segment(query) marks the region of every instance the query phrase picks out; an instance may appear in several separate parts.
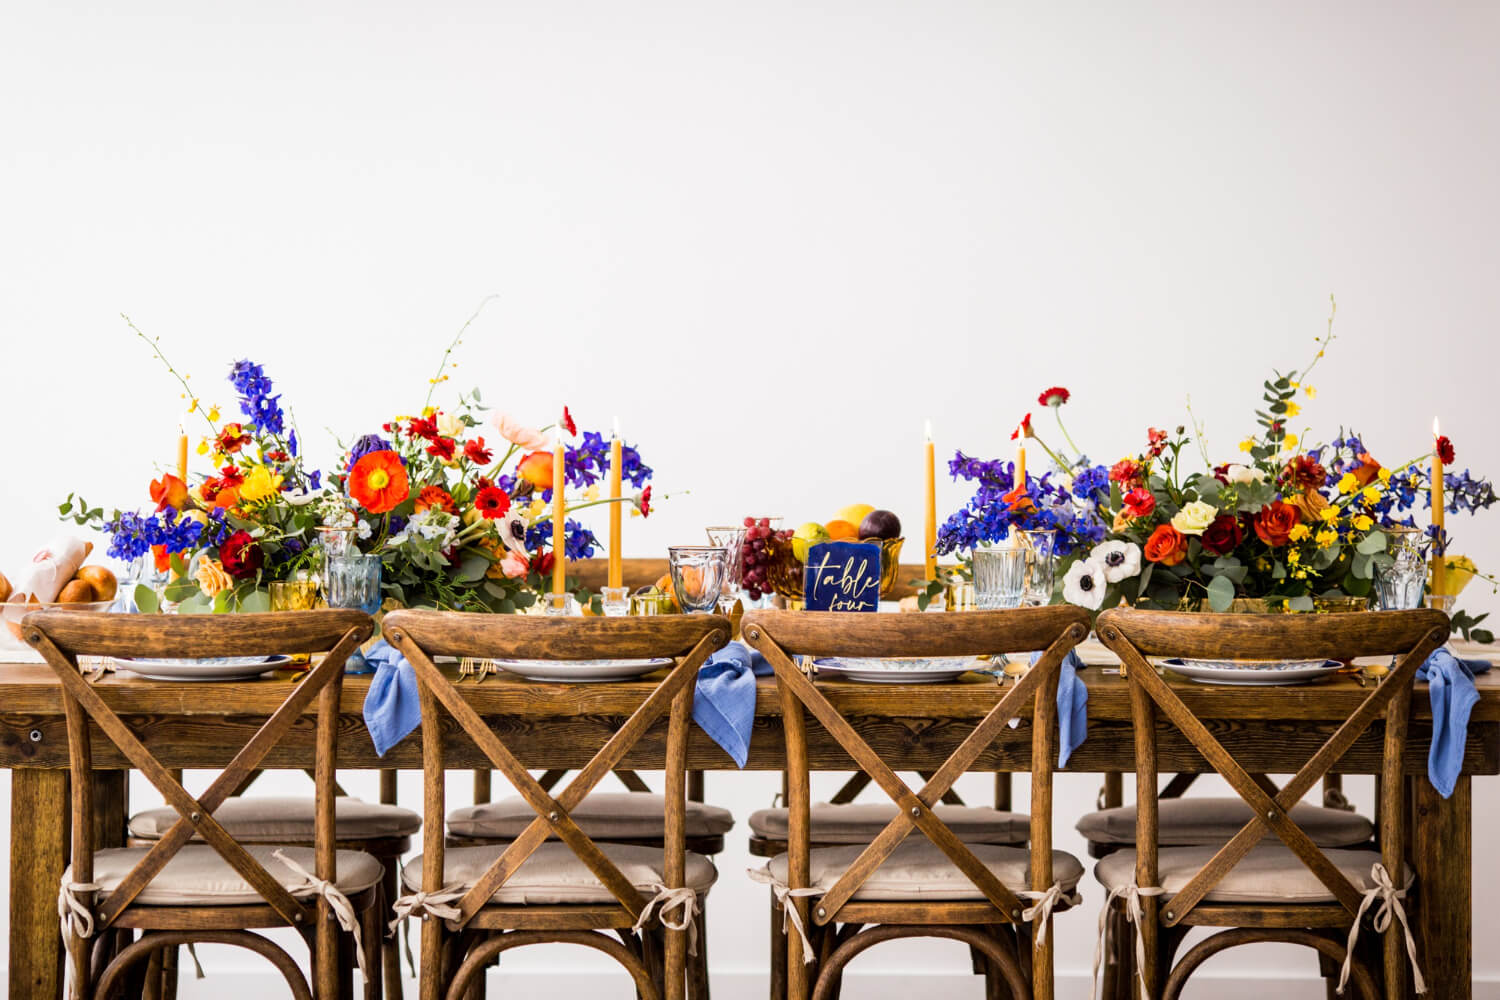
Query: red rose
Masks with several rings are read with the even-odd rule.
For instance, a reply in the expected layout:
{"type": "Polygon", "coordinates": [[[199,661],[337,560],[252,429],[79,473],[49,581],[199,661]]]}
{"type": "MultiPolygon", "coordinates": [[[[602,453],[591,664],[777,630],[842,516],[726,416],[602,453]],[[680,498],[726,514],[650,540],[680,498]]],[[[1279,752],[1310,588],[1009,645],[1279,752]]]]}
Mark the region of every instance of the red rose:
{"type": "Polygon", "coordinates": [[[1147,517],[1153,513],[1156,503],[1154,496],[1150,491],[1142,487],[1136,487],[1123,495],[1122,501],[1125,512],[1133,518],[1142,518],[1147,517]]]}
{"type": "Polygon", "coordinates": [[[1070,398],[1070,391],[1063,387],[1055,386],[1044,390],[1038,397],[1039,405],[1056,407],[1067,403],[1070,398]]]}
{"type": "Polygon", "coordinates": [[[1254,528],[1256,535],[1270,547],[1279,547],[1288,544],[1290,530],[1300,521],[1299,511],[1293,505],[1277,500],[1263,507],[1254,519],[1254,528]]]}
{"type": "Polygon", "coordinates": [[[1131,459],[1122,459],[1109,469],[1109,480],[1119,483],[1124,487],[1133,487],[1139,485],[1143,479],[1143,470],[1140,464],[1131,459]]]}
{"type": "Polygon", "coordinates": [[[1166,566],[1173,566],[1183,562],[1186,557],[1188,544],[1187,537],[1168,524],[1162,524],[1156,528],[1145,544],[1143,551],[1144,556],[1148,561],[1160,563],[1166,566]]]}
{"type": "MultiPolygon", "coordinates": [[[[1446,436],[1439,436],[1436,441],[1435,449],[1440,462],[1446,465],[1454,463],[1455,453],[1451,440],[1446,436]]],[[[1365,456],[1361,456],[1362,461],[1365,456]]]]}
{"type": "Polygon", "coordinates": [[[263,556],[260,546],[246,530],[235,531],[220,547],[219,555],[222,566],[231,576],[240,579],[251,576],[258,572],[262,566],[263,556]]]}
{"type": "Polygon", "coordinates": [[[492,451],[485,447],[484,439],[481,437],[464,443],[464,457],[476,465],[486,465],[493,459],[492,451]]]}
{"type": "Polygon", "coordinates": [[[1202,532],[1201,541],[1204,550],[1214,555],[1227,555],[1240,545],[1244,537],[1244,530],[1239,518],[1232,514],[1221,514],[1202,532]]]}
{"type": "Polygon", "coordinates": [[[549,551],[532,556],[530,564],[530,570],[535,573],[545,576],[550,573],[553,567],[555,560],[553,553],[549,551]]]}

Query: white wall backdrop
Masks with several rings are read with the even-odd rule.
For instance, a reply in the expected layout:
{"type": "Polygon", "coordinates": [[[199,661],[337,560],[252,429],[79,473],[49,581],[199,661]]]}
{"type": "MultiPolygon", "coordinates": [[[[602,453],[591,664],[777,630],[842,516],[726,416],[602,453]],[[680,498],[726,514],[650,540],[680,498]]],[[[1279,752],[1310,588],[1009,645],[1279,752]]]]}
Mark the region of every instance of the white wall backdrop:
{"type": "MultiPolygon", "coordinates": [[[[1305,422],[1325,439],[1352,425],[1388,464],[1425,452],[1434,413],[1456,443],[1460,465],[1500,475],[1493,414],[1500,137],[1500,6],[1468,3],[1062,4],[846,2],[430,3],[58,3],[9,9],[0,41],[0,396],[8,416],[0,485],[0,570],[19,565],[56,528],[55,505],[72,489],[99,503],[142,505],[152,466],[171,462],[181,402],[172,382],[118,316],[128,312],[213,401],[232,402],[222,376],[239,356],[264,362],[317,454],[332,456],[328,427],[348,437],[419,405],[444,345],[485,294],[497,294],[464,343],[450,390],[476,385],[506,410],[543,422],[566,401],[585,424],[604,428],[615,414],[657,472],[660,514],[631,522],[626,555],[648,556],[725,518],[775,510],[799,523],[861,500],[898,510],[918,535],[922,418],[933,418],[940,449],[993,455],[1043,386],[1069,386],[1072,434],[1101,461],[1138,449],[1146,426],[1182,423],[1188,393],[1220,456],[1250,429],[1264,373],[1305,363],[1336,293],[1339,338],[1318,372],[1305,422]],[[859,407],[819,389],[829,373],[869,389],[859,407]]],[[[759,996],[767,934],[761,891],[740,877],[747,860],[738,845],[725,854],[711,908],[714,967],[724,996],[759,996]]],[[[955,995],[981,995],[959,951],[935,945],[878,950],[861,965],[905,977],[864,983],[879,996],[918,975],[951,968],[955,995]]],[[[1058,926],[1069,996],[1084,997],[1098,889],[1058,926]]],[[[1228,978],[1311,976],[1309,956],[1272,949],[1219,958],[1213,967],[1228,978]]],[[[1476,899],[1494,894],[1497,784],[1476,785],[1476,899]]],[[[505,961],[538,996],[593,963],[551,950],[505,961]]],[[[710,790],[741,817],[770,798],[769,777],[713,777],[710,790]]],[[[1456,520],[1457,548],[1500,569],[1500,525],[1456,520]]],[[[1475,975],[1498,997],[1497,918],[1478,913],[1475,975]]],[[[1092,802],[1094,778],[1064,777],[1057,815],[1062,830],[1092,802]]],[[[218,974],[187,995],[250,996],[264,981],[218,974]]],[[[245,959],[209,951],[211,972],[252,968],[245,959]]],[[[951,511],[966,493],[945,481],[938,502],[951,511]]],[[[1310,979],[1285,995],[1322,996],[1310,979]]],[[[617,978],[600,995],[627,995],[617,978]]]]}

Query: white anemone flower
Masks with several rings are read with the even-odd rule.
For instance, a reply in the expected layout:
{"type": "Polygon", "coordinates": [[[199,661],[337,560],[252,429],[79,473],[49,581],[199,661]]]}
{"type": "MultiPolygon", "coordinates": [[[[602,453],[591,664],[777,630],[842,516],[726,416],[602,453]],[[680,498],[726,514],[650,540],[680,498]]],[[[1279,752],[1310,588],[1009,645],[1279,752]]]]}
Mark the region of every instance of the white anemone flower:
{"type": "Polygon", "coordinates": [[[1081,560],[1070,567],[1064,578],[1063,585],[1063,596],[1066,601],[1089,610],[1098,610],[1102,605],[1107,584],[1105,578],[1104,568],[1091,560],[1081,560]]]}
{"type": "Polygon", "coordinates": [[[500,518],[495,519],[494,524],[501,541],[507,549],[518,556],[525,557],[529,556],[525,544],[527,525],[525,518],[514,512],[510,512],[500,518]]]}
{"type": "Polygon", "coordinates": [[[1089,553],[1088,560],[1099,564],[1108,583],[1116,583],[1134,577],[1141,572],[1141,548],[1135,543],[1116,540],[1110,540],[1095,546],[1089,553]]]}

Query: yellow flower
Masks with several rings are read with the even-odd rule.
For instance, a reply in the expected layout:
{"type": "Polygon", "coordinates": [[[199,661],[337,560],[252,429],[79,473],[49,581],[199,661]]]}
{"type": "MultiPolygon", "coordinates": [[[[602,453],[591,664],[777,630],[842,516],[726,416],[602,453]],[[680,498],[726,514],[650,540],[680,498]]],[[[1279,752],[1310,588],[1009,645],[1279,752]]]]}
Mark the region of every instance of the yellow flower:
{"type": "Polygon", "coordinates": [[[1317,532],[1313,539],[1319,548],[1327,548],[1337,543],[1338,539],[1338,533],[1332,530],[1324,529],[1317,532]]]}
{"type": "Polygon", "coordinates": [[[1319,519],[1326,524],[1332,525],[1337,522],[1339,515],[1339,509],[1332,506],[1328,506],[1319,511],[1319,519]]]}
{"type": "Polygon", "coordinates": [[[1392,474],[1391,468],[1383,467],[1379,470],[1378,474],[1380,481],[1384,484],[1389,485],[1392,474]]]}
{"type": "Polygon", "coordinates": [[[1337,483],[1339,492],[1343,494],[1353,494],[1359,487],[1358,479],[1352,472],[1345,472],[1337,483]]]}
{"type": "Polygon", "coordinates": [[[599,499],[601,490],[597,483],[592,485],[585,491],[584,496],[585,500],[590,501],[595,501],[599,499]]]}
{"type": "Polygon", "coordinates": [[[221,414],[217,405],[212,405],[209,410],[207,416],[210,422],[216,423],[219,421],[221,414]]]}
{"type": "Polygon", "coordinates": [[[1357,531],[1368,532],[1374,525],[1374,519],[1366,514],[1358,514],[1352,518],[1351,524],[1357,531]]]}
{"type": "Polygon", "coordinates": [[[1299,523],[1292,527],[1288,533],[1288,539],[1293,542],[1299,542],[1304,540],[1311,534],[1311,530],[1307,524],[1299,523]]]}
{"type": "Polygon", "coordinates": [[[534,522],[547,512],[548,505],[539,498],[534,498],[529,505],[527,512],[528,520],[534,522]]]}
{"type": "Polygon", "coordinates": [[[1298,446],[1299,438],[1294,434],[1286,434],[1282,443],[1282,448],[1289,450],[1294,449],[1298,446]]]}
{"type": "Polygon", "coordinates": [[[1294,579],[1306,579],[1308,575],[1308,571],[1305,569],[1297,569],[1293,574],[1294,579]]]}
{"type": "Polygon", "coordinates": [[[1315,387],[1309,384],[1302,387],[1303,391],[1309,399],[1315,399],[1317,394],[1315,387]]]}
{"type": "Polygon", "coordinates": [[[1381,492],[1377,487],[1371,485],[1366,487],[1362,490],[1360,495],[1363,503],[1368,506],[1374,505],[1380,500],[1381,492]]]}
{"type": "Polygon", "coordinates": [[[1289,418],[1297,416],[1300,411],[1300,405],[1292,401],[1288,401],[1286,404],[1285,416],[1289,418]]]}
{"type": "Polygon", "coordinates": [[[211,598],[232,586],[232,579],[223,569],[219,561],[205,556],[199,561],[195,574],[195,579],[204,595],[211,598]]]}
{"type": "Polygon", "coordinates": [[[1247,453],[1251,452],[1255,446],[1255,440],[1252,438],[1247,438],[1239,443],[1239,447],[1240,451],[1247,453]]]}
{"type": "Polygon", "coordinates": [[[258,465],[250,470],[239,490],[240,497],[244,502],[254,503],[274,495],[279,492],[282,482],[282,476],[271,472],[268,468],[262,465],[258,465]]]}
{"type": "Polygon", "coordinates": [[[1300,551],[1293,549],[1288,552],[1287,557],[1287,563],[1294,566],[1300,563],[1301,555],[1300,551]]]}
{"type": "Polygon", "coordinates": [[[205,438],[200,440],[196,450],[199,455],[207,455],[210,450],[210,444],[209,439],[205,438]]]}

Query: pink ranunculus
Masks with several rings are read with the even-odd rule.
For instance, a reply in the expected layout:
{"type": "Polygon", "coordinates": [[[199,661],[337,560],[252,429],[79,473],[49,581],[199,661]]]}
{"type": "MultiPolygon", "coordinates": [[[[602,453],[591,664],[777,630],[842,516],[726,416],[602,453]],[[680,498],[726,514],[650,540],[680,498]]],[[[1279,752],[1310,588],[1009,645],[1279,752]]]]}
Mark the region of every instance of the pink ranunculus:
{"type": "Polygon", "coordinates": [[[513,551],[508,551],[500,563],[501,568],[506,577],[514,579],[524,577],[528,571],[529,563],[525,557],[513,551]]]}
{"type": "Polygon", "coordinates": [[[523,424],[507,414],[497,412],[490,417],[490,425],[507,441],[518,446],[527,451],[534,451],[546,448],[549,440],[539,431],[523,424]]]}

